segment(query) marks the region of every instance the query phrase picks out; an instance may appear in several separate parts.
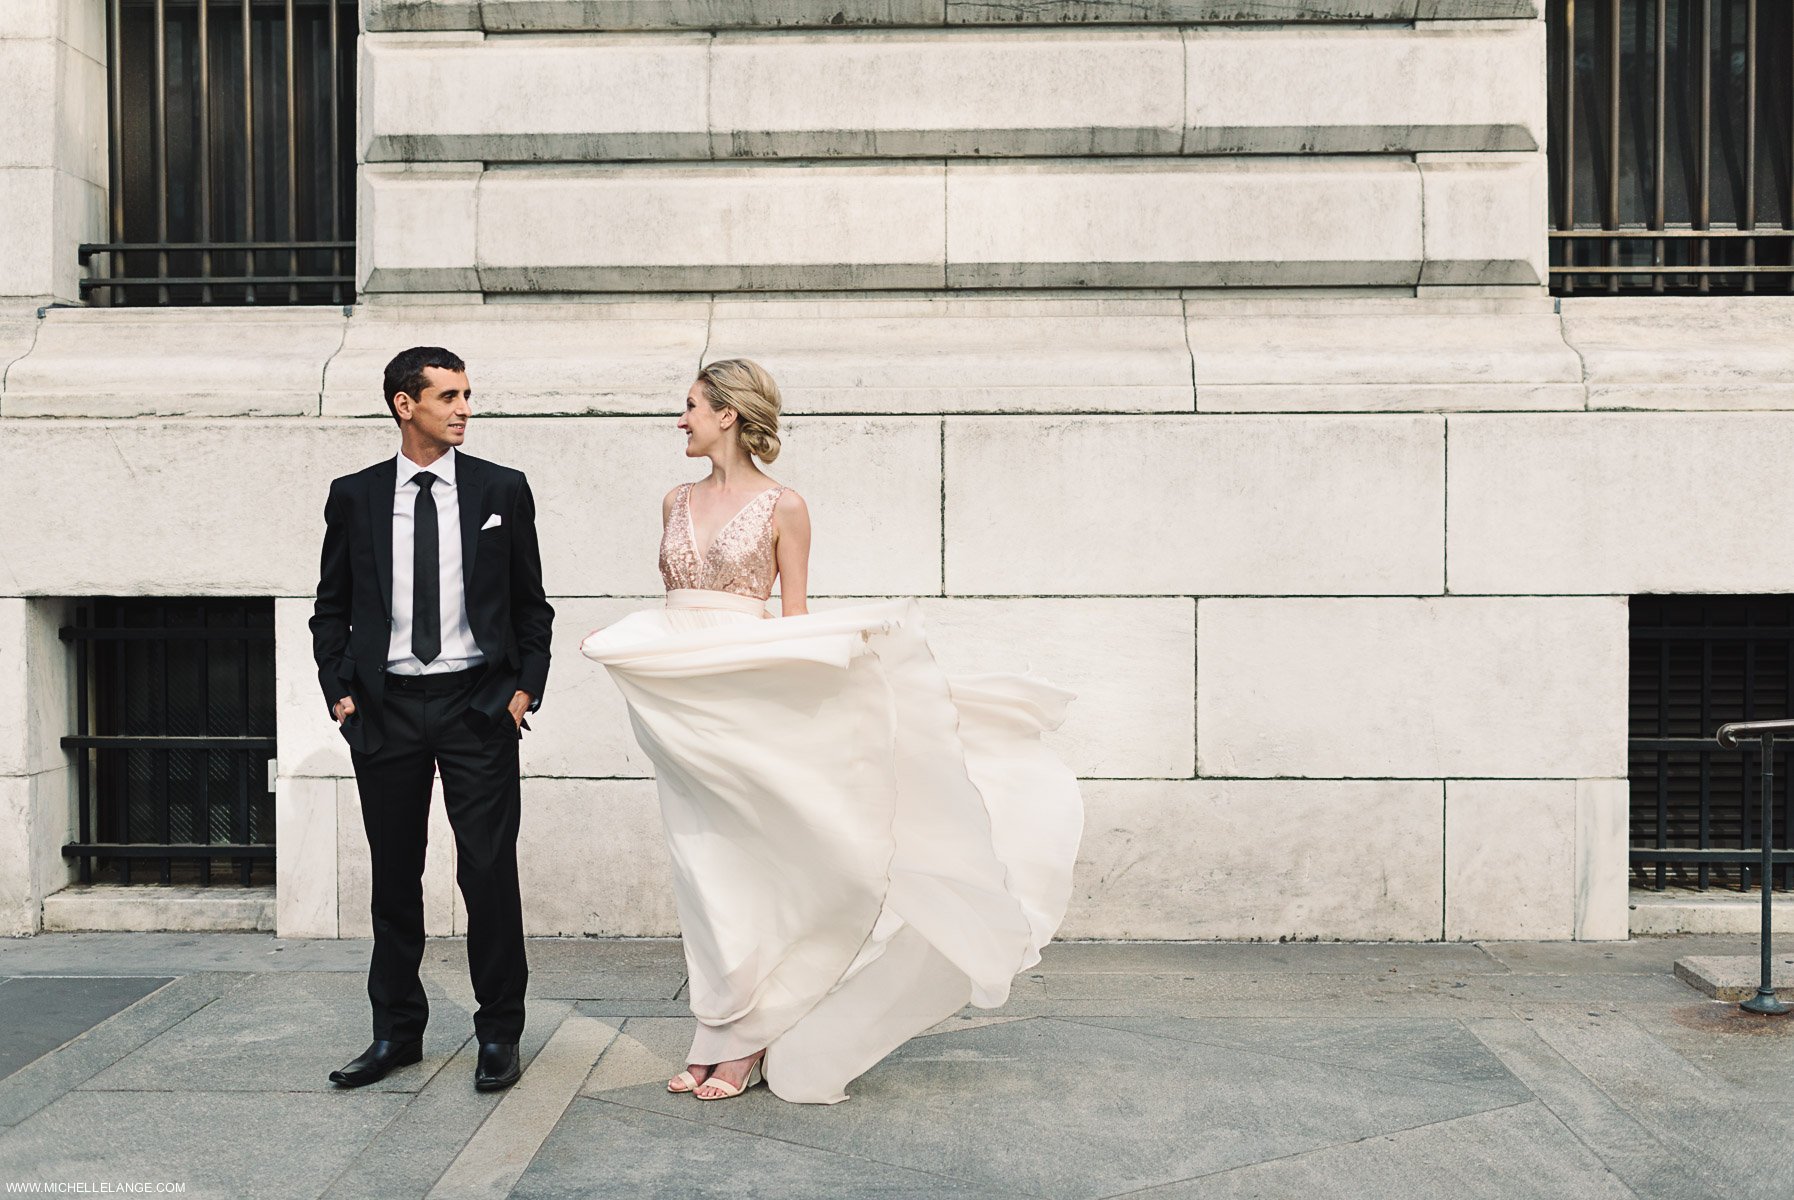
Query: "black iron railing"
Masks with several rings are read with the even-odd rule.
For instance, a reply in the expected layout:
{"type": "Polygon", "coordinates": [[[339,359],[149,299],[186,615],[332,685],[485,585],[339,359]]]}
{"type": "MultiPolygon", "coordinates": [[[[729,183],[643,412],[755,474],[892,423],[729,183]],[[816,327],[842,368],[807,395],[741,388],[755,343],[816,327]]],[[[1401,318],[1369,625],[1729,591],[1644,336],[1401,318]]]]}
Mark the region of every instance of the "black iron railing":
{"type": "MultiPolygon", "coordinates": [[[[1775,863],[1780,858],[1772,848],[1775,793],[1772,768],[1776,759],[1775,742],[1794,737],[1794,719],[1728,723],[1717,730],[1714,740],[1723,748],[1736,749],[1742,741],[1758,742],[1761,779],[1758,791],[1760,806],[1760,876],[1767,882],[1776,871],[1775,863]]],[[[1774,984],[1773,917],[1772,887],[1765,883],[1760,892],[1759,986],[1756,993],[1740,1005],[1744,1010],[1764,1015],[1787,1015],[1791,1009],[1778,998],[1774,984]]]]}
{"type": "MultiPolygon", "coordinates": [[[[1781,716],[1794,710],[1794,596],[1638,596],[1631,601],[1630,729],[1629,748],[1631,861],[1634,883],[1650,888],[1723,886],[1745,891],[1757,885],[1761,872],[1761,808],[1755,786],[1763,766],[1756,746],[1722,747],[1711,734],[1721,723],[1781,716]]],[[[1787,833],[1794,818],[1787,741],[1777,743],[1779,829],[1774,840],[1775,885],[1785,890],[1794,884],[1794,856],[1787,833]]]]}
{"type": "Polygon", "coordinates": [[[79,808],[77,839],[63,847],[64,856],[77,860],[80,881],[91,882],[96,869],[110,871],[118,882],[211,882],[214,864],[233,867],[241,884],[268,881],[274,855],[274,811],[268,775],[275,748],[272,602],[265,600],[100,599],[78,606],[74,623],[60,632],[74,653],[77,731],[61,741],[74,754],[79,808]],[[156,868],[152,881],[136,868],[143,864],[156,868]]]}
{"type": "Polygon", "coordinates": [[[110,51],[109,104],[111,136],[110,241],[81,245],[82,295],[97,304],[340,304],[353,300],[354,81],[357,14],[354,0],[107,0],[110,51]]]}
{"type": "Polygon", "coordinates": [[[1794,5],[1787,0],[1548,0],[1551,287],[1559,294],[1788,293],[1794,290],[1794,5]]]}

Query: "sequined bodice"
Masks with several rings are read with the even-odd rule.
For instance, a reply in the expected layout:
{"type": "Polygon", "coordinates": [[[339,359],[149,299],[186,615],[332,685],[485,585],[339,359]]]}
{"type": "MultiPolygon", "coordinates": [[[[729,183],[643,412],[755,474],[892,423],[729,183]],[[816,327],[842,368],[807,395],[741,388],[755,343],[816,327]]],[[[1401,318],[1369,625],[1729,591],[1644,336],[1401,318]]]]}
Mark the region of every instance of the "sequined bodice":
{"type": "Polygon", "coordinates": [[[783,488],[775,486],[753,498],[718,530],[703,554],[699,555],[689,508],[689,497],[693,484],[687,482],[678,488],[666,522],[659,554],[659,569],[666,589],[699,589],[727,592],[762,600],[770,598],[776,572],[773,542],[773,511],[783,488]]]}

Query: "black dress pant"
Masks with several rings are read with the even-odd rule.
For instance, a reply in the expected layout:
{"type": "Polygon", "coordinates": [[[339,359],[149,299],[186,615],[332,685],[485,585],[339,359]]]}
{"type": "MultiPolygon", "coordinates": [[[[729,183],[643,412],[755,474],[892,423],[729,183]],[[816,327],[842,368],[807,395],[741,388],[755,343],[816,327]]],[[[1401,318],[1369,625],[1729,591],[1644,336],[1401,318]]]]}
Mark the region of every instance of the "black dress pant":
{"type": "Polygon", "coordinates": [[[446,812],[457,843],[457,879],[467,913],[467,955],[477,1008],[474,1031],[481,1042],[518,1043],[523,1026],[527,975],[516,852],[520,813],[519,734],[507,713],[490,722],[468,706],[484,668],[451,674],[385,677],[383,713],[384,742],[376,752],[352,754],[371,857],[373,949],[368,982],[375,1039],[406,1041],[422,1037],[429,1009],[419,972],[424,946],[423,876],[432,776],[440,771],[446,812]]]}

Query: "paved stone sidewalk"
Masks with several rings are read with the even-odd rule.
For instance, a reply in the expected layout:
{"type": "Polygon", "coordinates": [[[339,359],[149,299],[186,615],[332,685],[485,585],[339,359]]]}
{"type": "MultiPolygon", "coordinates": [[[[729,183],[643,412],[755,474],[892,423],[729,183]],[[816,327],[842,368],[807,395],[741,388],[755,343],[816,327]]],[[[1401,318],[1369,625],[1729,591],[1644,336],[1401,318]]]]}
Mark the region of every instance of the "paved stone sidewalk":
{"type": "Polygon", "coordinates": [[[1626,944],[1351,945],[1057,944],[999,1013],[968,1012],[905,1046],[853,1086],[849,1103],[827,1108],[786,1105],[762,1090],[712,1105],[662,1091],[688,1036],[676,942],[535,940],[525,1079],[507,1094],[475,1094],[464,950],[459,941],[431,942],[425,964],[433,1011],[424,1062],[361,1092],[333,1091],[325,1076],[366,1044],[365,942],[289,942],[262,935],[87,935],[0,941],[0,1195],[13,1183],[180,1182],[195,1197],[752,1197],[780,1200],[869,1197],[1403,1200],[1408,1197],[1789,1200],[1794,1191],[1794,1022],[1747,1017],[1674,979],[1672,960],[1691,954],[1749,954],[1751,942],[1724,938],[1647,939],[1626,944]]]}

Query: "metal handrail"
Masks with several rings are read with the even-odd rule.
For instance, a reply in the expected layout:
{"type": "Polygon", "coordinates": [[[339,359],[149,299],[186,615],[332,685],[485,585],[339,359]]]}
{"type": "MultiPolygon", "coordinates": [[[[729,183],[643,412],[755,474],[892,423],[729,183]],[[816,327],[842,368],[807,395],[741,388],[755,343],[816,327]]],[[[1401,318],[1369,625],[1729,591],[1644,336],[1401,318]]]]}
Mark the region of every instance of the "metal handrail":
{"type": "Polygon", "coordinates": [[[1758,741],[1762,763],[1761,793],[1762,817],[1760,832],[1762,847],[1762,863],[1759,879],[1761,894],[1760,981],[1757,993],[1739,1006],[1746,1011],[1769,1015],[1787,1014],[1791,1008],[1777,998],[1772,977],[1772,903],[1774,862],[1773,839],[1773,769],[1774,747],[1777,735],[1794,735],[1794,719],[1729,722],[1716,730],[1715,739],[1723,748],[1736,749],[1740,741],[1758,741]]]}
{"type": "Polygon", "coordinates": [[[1758,740],[1765,735],[1794,734],[1794,719],[1733,722],[1722,725],[1714,736],[1720,745],[1729,749],[1737,748],[1737,739],[1758,740]]]}

